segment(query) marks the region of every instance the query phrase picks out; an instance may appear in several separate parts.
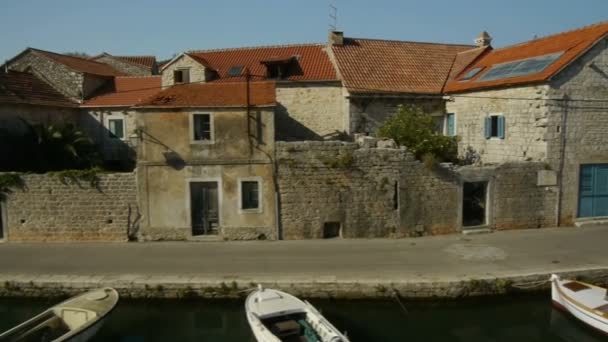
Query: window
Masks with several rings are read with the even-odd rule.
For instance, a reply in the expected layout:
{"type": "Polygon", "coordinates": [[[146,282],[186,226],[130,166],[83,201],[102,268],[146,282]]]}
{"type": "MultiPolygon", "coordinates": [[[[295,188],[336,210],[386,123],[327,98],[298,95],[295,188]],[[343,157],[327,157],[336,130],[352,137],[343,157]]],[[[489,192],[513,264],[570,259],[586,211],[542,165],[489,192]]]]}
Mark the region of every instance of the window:
{"type": "Polygon", "coordinates": [[[282,79],[286,77],[287,71],[286,65],[284,64],[268,64],[267,66],[268,74],[268,78],[278,79],[282,79]]]}
{"type": "Polygon", "coordinates": [[[174,84],[189,83],[190,81],[190,74],[189,69],[179,69],[174,71],[174,84]]]}
{"type": "Polygon", "coordinates": [[[229,69],[228,74],[228,76],[231,77],[235,77],[240,76],[244,68],[243,66],[233,66],[229,69]]]}
{"type": "Polygon", "coordinates": [[[493,115],[485,118],[485,135],[486,139],[492,138],[496,138],[505,139],[505,120],[504,116],[493,115]]]}
{"type": "Polygon", "coordinates": [[[447,113],[445,119],[446,123],[445,124],[445,135],[450,136],[455,136],[456,134],[455,119],[455,115],[452,113],[447,113]]]}
{"type": "Polygon", "coordinates": [[[563,55],[563,52],[560,52],[552,54],[531,58],[505,63],[495,65],[486,73],[480,77],[477,81],[488,81],[535,74],[543,71],[563,55]]]}
{"type": "Polygon", "coordinates": [[[246,210],[253,210],[260,209],[260,201],[259,180],[247,180],[245,181],[241,181],[241,209],[246,210]]]}
{"type": "Polygon", "coordinates": [[[192,114],[192,141],[212,141],[212,129],[211,114],[192,114]]]}
{"type": "Polygon", "coordinates": [[[124,139],[124,120],[122,119],[108,119],[108,124],[109,136],[112,138],[124,139]]]}
{"type": "Polygon", "coordinates": [[[465,75],[460,78],[460,81],[466,81],[471,79],[481,72],[484,68],[485,67],[480,67],[472,69],[465,74],[465,75]]]}

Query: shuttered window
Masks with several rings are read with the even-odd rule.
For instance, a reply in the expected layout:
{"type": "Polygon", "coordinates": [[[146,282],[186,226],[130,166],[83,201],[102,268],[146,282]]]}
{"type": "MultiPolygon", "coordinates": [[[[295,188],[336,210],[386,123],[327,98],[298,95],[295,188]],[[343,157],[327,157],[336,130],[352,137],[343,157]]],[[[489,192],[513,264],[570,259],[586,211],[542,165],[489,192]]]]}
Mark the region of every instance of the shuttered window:
{"type": "Polygon", "coordinates": [[[486,139],[493,138],[505,139],[505,116],[492,115],[485,118],[484,130],[486,139]]]}
{"type": "Polygon", "coordinates": [[[455,124],[455,115],[452,113],[448,113],[446,116],[446,135],[449,136],[454,136],[456,135],[455,124]]]}
{"type": "Polygon", "coordinates": [[[109,118],[108,123],[109,136],[112,138],[124,139],[124,120],[122,119],[110,119],[109,118]]]}
{"type": "Polygon", "coordinates": [[[212,135],[211,114],[193,114],[192,120],[193,128],[193,141],[208,141],[212,140],[212,135]]]}

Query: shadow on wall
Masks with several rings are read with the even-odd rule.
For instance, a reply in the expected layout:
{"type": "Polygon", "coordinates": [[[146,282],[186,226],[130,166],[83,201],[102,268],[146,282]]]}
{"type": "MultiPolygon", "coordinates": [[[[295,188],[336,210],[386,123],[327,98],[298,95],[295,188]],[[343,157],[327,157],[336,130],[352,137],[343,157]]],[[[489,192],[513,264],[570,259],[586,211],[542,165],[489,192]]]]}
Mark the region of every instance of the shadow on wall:
{"type": "Polygon", "coordinates": [[[115,171],[128,172],[132,171],[135,167],[136,161],[136,155],[135,150],[128,145],[129,135],[133,132],[123,131],[124,138],[120,139],[116,137],[99,121],[89,114],[82,113],[80,125],[82,129],[95,143],[98,147],[103,160],[104,167],[109,170],[115,171]]]}
{"type": "Polygon", "coordinates": [[[275,127],[276,132],[275,135],[277,141],[294,141],[317,140],[323,140],[322,137],[299,122],[290,116],[289,115],[287,110],[282,104],[278,104],[275,117],[275,127]]]}

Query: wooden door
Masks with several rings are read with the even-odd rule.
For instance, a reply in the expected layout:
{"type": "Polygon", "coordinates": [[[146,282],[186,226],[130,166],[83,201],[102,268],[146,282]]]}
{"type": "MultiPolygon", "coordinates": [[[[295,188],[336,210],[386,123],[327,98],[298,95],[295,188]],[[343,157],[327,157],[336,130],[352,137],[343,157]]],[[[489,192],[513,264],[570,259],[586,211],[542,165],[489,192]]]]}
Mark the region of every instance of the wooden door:
{"type": "Polygon", "coordinates": [[[579,187],[579,217],[597,217],[608,216],[608,164],[591,164],[589,165],[581,165],[579,187]]]}
{"type": "Polygon", "coordinates": [[[192,229],[192,235],[214,235],[218,233],[219,223],[219,211],[218,188],[218,182],[194,182],[190,184],[191,207],[192,229]]]}

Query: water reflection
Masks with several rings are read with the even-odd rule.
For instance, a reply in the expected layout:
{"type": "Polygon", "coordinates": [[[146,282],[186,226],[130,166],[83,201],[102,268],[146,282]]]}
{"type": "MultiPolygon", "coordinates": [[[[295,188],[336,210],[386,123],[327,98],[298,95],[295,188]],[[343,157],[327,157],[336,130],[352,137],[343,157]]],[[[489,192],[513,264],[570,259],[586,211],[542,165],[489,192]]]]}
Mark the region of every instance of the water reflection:
{"type": "MultiPolygon", "coordinates": [[[[426,302],[406,303],[409,314],[405,314],[394,301],[345,301],[311,300],[339,330],[346,330],[352,341],[465,341],[469,342],[504,341],[569,341],[584,342],[601,341],[602,337],[568,316],[552,309],[548,296],[497,298],[436,303],[426,302]]],[[[255,341],[248,327],[242,301],[178,300],[144,300],[132,301],[122,300],[93,342],[108,341],[135,342],[162,341],[230,341],[251,342],[255,341]]],[[[0,299],[0,330],[5,330],[55,304],[59,300],[32,300],[0,299]]]]}

